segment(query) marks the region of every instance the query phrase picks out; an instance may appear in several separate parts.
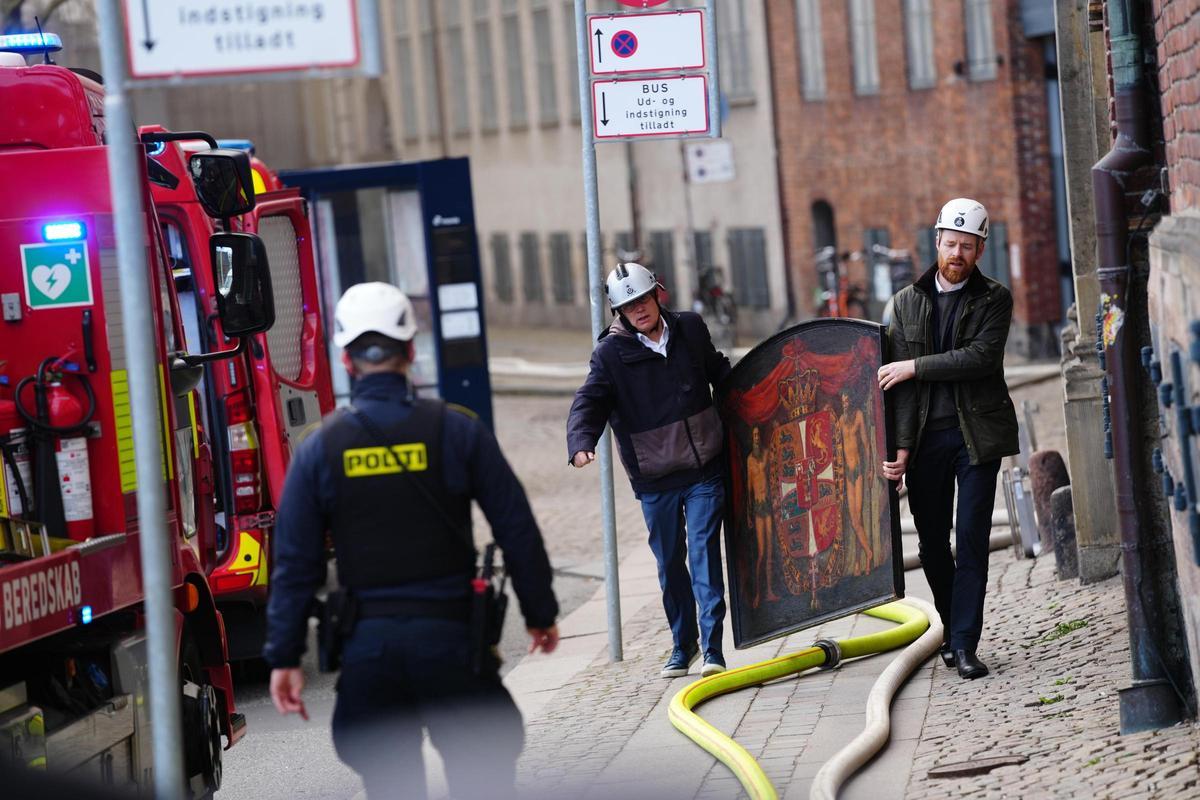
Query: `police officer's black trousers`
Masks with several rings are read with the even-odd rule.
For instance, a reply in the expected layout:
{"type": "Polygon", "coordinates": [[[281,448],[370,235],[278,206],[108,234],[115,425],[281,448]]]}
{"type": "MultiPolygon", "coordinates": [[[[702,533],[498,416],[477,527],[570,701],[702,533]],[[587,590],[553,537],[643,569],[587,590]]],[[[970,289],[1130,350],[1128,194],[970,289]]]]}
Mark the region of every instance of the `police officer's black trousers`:
{"type": "Polygon", "coordinates": [[[918,531],[920,559],[951,648],[975,651],[981,636],[988,566],[990,529],[1000,460],[972,466],[961,431],[957,428],[925,432],[915,459],[906,476],[909,504],[918,531]],[[958,486],[957,518],[954,522],[957,556],[952,555],[949,538],[954,512],[955,482],[958,486]]]}
{"type": "Polygon", "coordinates": [[[333,737],[338,756],[362,776],[369,800],[426,797],[426,782],[421,753],[424,729],[444,761],[451,794],[457,800],[512,797],[514,793],[515,764],[523,746],[523,726],[520,714],[494,669],[479,677],[471,672],[467,623],[446,620],[390,617],[361,620],[345,646],[333,720],[333,737]]]}

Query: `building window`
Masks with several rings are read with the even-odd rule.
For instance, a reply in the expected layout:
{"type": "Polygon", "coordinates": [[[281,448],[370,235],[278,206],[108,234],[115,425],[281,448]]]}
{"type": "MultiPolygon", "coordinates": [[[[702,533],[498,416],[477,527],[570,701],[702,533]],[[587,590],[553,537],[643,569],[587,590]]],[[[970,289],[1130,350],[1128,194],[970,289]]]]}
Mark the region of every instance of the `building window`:
{"type": "Polygon", "coordinates": [[[997,64],[992,19],[991,0],[964,0],[965,18],[967,74],[971,80],[978,81],[995,79],[997,75],[997,64]]]}
{"type": "Polygon", "coordinates": [[[544,303],[544,290],[541,269],[539,244],[537,232],[525,232],[520,235],[520,246],[521,270],[523,278],[523,298],[528,303],[544,303]]]}
{"type": "Polygon", "coordinates": [[[918,229],[916,245],[917,258],[918,262],[917,269],[922,273],[936,262],[936,229],[931,227],[918,229]]]}
{"type": "Polygon", "coordinates": [[[490,0],[474,0],[474,41],[479,120],[481,130],[487,132],[496,131],[498,126],[497,115],[496,88],[494,68],[495,62],[491,35],[490,0]]]}
{"type": "Polygon", "coordinates": [[[693,246],[694,264],[698,278],[699,273],[708,268],[715,266],[713,244],[713,237],[711,231],[694,231],[693,236],[693,246]]]}
{"type": "Polygon", "coordinates": [[[551,32],[550,11],[546,4],[548,0],[533,0],[532,24],[534,41],[538,43],[535,56],[539,109],[539,121],[543,124],[557,124],[559,116],[553,41],[551,32]]]}
{"type": "Polygon", "coordinates": [[[402,118],[402,127],[405,138],[410,141],[418,139],[420,134],[415,83],[414,78],[416,72],[413,56],[413,45],[408,15],[410,6],[407,2],[397,2],[395,8],[396,41],[402,118]]]}
{"type": "Polygon", "coordinates": [[[615,234],[613,240],[613,258],[618,261],[623,261],[633,253],[634,249],[634,244],[632,232],[624,231],[615,234]]]}
{"type": "Polygon", "coordinates": [[[992,222],[990,226],[988,239],[978,265],[981,272],[985,275],[992,278],[1007,287],[1011,287],[1010,268],[1006,224],[992,222]]]}
{"type": "Polygon", "coordinates": [[[562,11],[564,34],[563,40],[567,67],[566,72],[569,81],[567,95],[569,99],[568,103],[572,122],[581,120],[578,78],[578,66],[575,49],[576,33],[575,7],[573,0],[562,5],[562,11]]]}
{"type": "Polygon", "coordinates": [[[490,244],[493,266],[493,285],[496,296],[501,302],[508,303],[513,302],[513,277],[508,235],[503,233],[493,233],[490,239],[490,244]]]}
{"type": "Polygon", "coordinates": [[[750,34],[746,19],[745,0],[723,0],[717,7],[718,53],[720,64],[721,88],[730,99],[753,99],[754,91],[750,66],[750,34]]]}
{"type": "Polygon", "coordinates": [[[437,78],[439,66],[437,62],[437,51],[434,0],[422,0],[418,5],[421,46],[422,77],[426,112],[425,129],[428,137],[434,137],[440,134],[440,100],[437,84],[437,78]]]}
{"type": "Polygon", "coordinates": [[[824,99],[826,95],[826,85],[819,0],[796,0],[797,33],[800,56],[802,90],[804,99],[811,101],[824,99]]]}
{"type": "Polygon", "coordinates": [[[458,135],[468,133],[470,129],[469,97],[467,92],[466,59],[462,13],[460,0],[450,0],[442,5],[444,9],[447,77],[450,89],[448,93],[452,101],[451,114],[451,131],[458,135]]]}
{"type": "Polygon", "coordinates": [[[761,228],[731,228],[728,237],[729,251],[735,301],[739,306],[754,308],[769,308],[769,294],[767,282],[766,243],[765,231],[761,228]]]}
{"type": "Polygon", "coordinates": [[[936,75],[933,38],[932,11],[932,0],[904,0],[907,59],[909,87],[914,90],[930,88],[936,86],[936,75]]]}
{"type": "Polygon", "coordinates": [[[660,283],[671,293],[679,297],[681,289],[675,282],[675,258],[673,232],[669,231],[654,231],[650,233],[648,255],[651,267],[660,283]]]}
{"type": "Polygon", "coordinates": [[[502,0],[505,70],[509,104],[509,127],[525,127],[528,122],[522,55],[525,51],[520,26],[520,19],[516,0],[502,0]]]}
{"type": "Polygon", "coordinates": [[[574,275],[570,234],[565,232],[550,233],[549,241],[551,265],[551,274],[553,278],[552,295],[556,303],[567,305],[574,303],[574,275]]]}
{"type": "Polygon", "coordinates": [[[873,95],[879,93],[879,70],[878,66],[874,0],[850,0],[850,13],[854,82],[856,95],[873,95]]]}

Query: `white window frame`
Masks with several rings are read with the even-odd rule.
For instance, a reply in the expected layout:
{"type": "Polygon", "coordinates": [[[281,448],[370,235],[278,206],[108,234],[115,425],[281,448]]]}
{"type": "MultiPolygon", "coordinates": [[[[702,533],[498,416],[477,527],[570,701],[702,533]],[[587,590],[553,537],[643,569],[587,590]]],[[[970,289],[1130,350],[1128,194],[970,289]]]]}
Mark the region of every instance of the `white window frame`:
{"type": "Polygon", "coordinates": [[[933,17],[932,0],[904,0],[904,11],[908,80],[910,89],[918,90],[936,87],[937,79],[933,33],[933,17]]]}
{"type": "Polygon", "coordinates": [[[478,122],[480,130],[484,132],[493,132],[499,129],[495,68],[495,51],[492,36],[492,20],[490,0],[473,0],[474,9],[473,41],[476,75],[478,122]]]}
{"type": "Polygon", "coordinates": [[[851,47],[853,59],[854,91],[858,96],[878,95],[880,88],[880,78],[878,60],[878,49],[874,0],[849,0],[851,47]]]}
{"type": "Polygon", "coordinates": [[[966,54],[967,77],[973,81],[994,80],[997,76],[997,57],[992,14],[991,0],[964,0],[964,25],[966,37],[966,54]]]}
{"type": "Polygon", "coordinates": [[[796,0],[797,41],[800,54],[801,89],[804,99],[808,101],[817,101],[824,100],[826,96],[826,80],[820,9],[819,0],[796,0]]]}

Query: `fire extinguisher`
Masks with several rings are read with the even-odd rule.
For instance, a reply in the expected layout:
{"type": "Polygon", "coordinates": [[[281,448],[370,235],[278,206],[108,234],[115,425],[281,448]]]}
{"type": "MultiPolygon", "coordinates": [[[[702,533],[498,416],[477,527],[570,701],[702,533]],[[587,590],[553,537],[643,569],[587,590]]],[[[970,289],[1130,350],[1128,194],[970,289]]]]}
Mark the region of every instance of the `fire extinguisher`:
{"type": "Polygon", "coordinates": [[[33,506],[36,519],[46,525],[50,535],[82,540],[92,537],[95,529],[86,432],[96,409],[94,393],[86,376],[59,368],[62,359],[51,357],[42,361],[35,376],[29,376],[18,382],[14,395],[16,409],[29,425],[34,445],[34,491],[33,506]],[[87,399],[86,406],[62,381],[68,376],[79,380],[87,399]],[[36,410],[31,414],[22,402],[22,392],[32,382],[36,410]]]}

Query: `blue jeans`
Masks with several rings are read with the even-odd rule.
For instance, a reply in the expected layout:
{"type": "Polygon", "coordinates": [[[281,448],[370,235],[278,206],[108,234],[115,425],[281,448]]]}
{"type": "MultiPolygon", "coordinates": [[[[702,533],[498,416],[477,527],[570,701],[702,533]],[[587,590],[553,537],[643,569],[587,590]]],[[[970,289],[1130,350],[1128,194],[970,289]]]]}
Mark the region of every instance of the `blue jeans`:
{"type": "Polygon", "coordinates": [[[455,798],[506,798],[515,796],[515,765],[524,743],[522,718],[494,668],[477,677],[470,668],[469,626],[464,622],[425,618],[388,617],[360,620],[345,646],[333,720],[333,739],[338,756],[362,776],[368,799],[426,797],[426,782],[421,750],[423,730],[427,730],[445,765],[450,791],[455,798]]]}
{"type": "Polygon", "coordinates": [[[690,648],[697,638],[697,603],[699,607],[699,623],[702,649],[720,654],[722,650],[723,622],[726,611],[721,557],[720,536],[725,494],[723,479],[718,476],[689,486],[654,493],[644,492],[639,497],[649,533],[649,544],[656,558],[664,608],[676,646],[690,648]]]}
{"type": "Polygon", "coordinates": [[[990,530],[1000,459],[972,466],[961,430],[953,429],[924,432],[913,467],[907,473],[910,506],[918,532],[920,560],[945,629],[945,637],[953,649],[975,650],[981,637],[988,568],[990,530]],[[957,519],[953,525],[956,537],[957,557],[951,554],[950,539],[956,481],[958,489],[957,519]]]}

